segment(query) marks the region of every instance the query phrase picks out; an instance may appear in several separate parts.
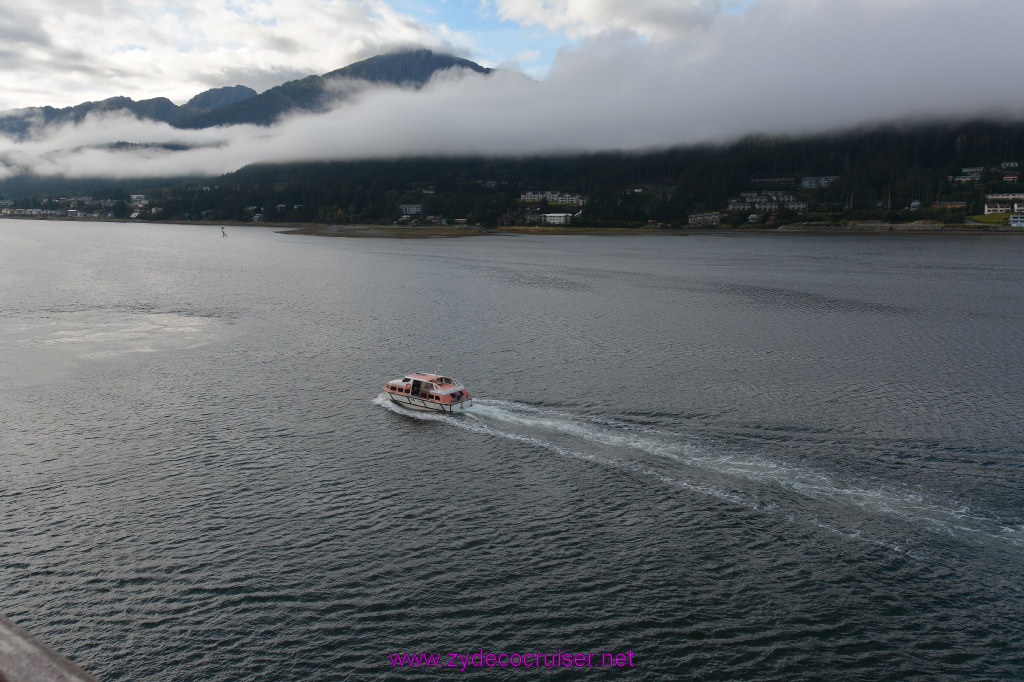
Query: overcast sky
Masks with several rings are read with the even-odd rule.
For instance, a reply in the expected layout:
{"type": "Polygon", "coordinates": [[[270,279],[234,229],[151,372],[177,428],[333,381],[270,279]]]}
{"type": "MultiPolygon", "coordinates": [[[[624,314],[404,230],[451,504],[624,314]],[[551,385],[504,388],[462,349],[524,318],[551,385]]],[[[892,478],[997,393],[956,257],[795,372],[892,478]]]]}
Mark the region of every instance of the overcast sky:
{"type": "Polygon", "coordinates": [[[326,72],[397,47],[427,46],[503,69],[492,77],[446,75],[418,93],[374,88],[326,115],[293,117],[270,129],[250,126],[189,132],[120,117],[98,118],[23,143],[0,139],[0,176],[28,170],[47,174],[166,175],[170,172],[219,174],[252,162],[441,153],[519,154],[604,149],[632,149],[733,139],[748,133],[807,133],[893,120],[921,120],[981,114],[1024,118],[1024,90],[1020,86],[1024,0],[184,0],[172,3],[153,0],[0,0],[0,62],[3,68],[0,109],[42,105],[65,106],[122,94],[137,100],[163,95],[180,104],[207,88],[239,84],[261,91],[290,79],[326,72]],[[198,147],[192,151],[142,154],[98,150],[91,146],[121,140],[132,142],[181,142],[198,147]]]}

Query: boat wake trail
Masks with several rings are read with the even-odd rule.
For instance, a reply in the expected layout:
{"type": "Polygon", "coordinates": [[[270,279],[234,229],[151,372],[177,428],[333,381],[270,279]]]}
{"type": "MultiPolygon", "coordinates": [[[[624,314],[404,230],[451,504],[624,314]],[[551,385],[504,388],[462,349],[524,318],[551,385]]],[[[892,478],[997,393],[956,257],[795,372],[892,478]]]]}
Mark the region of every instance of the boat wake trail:
{"type": "Polygon", "coordinates": [[[621,420],[593,417],[503,400],[476,400],[472,409],[458,416],[413,412],[395,406],[383,394],[375,401],[391,410],[419,419],[444,422],[461,429],[519,442],[558,454],[656,479],[664,485],[709,496],[757,511],[780,514],[850,537],[871,540],[902,551],[902,542],[882,541],[872,529],[872,519],[908,523],[918,529],[973,542],[992,542],[1024,550],[1024,523],[1002,523],[997,517],[958,503],[936,501],[920,490],[874,481],[868,486],[831,472],[739,450],[713,440],[679,434],[621,420]]]}

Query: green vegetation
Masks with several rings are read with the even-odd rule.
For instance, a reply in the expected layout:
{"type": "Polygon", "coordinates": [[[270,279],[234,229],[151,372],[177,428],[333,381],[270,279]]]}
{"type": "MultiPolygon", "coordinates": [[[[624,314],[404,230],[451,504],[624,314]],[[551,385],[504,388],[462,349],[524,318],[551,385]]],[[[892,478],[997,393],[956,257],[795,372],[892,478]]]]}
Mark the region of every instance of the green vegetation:
{"type": "Polygon", "coordinates": [[[1008,214],[993,214],[987,215],[981,214],[979,215],[968,216],[968,220],[977,223],[983,223],[987,225],[1008,225],[1008,214]]]}
{"type": "Polygon", "coordinates": [[[983,122],[875,129],[837,135],[800,138],[750,137],[725,147],[709,145],[639,154],[603,153],[556,157],[510,158],[424,158],[250,166],[218,178],[123,182],[88,180],[17,178],[0,183],[0,196],[15,200],[15,207],[53,206],[55,200],[84,194],[124,202],[130,194],[146,194],[149,202],[143,210],[110,209],[152,220],[264,221],[277,223],[390,224],[401,218],[400,204],[421,204],[423,213],[411,219],[425,224],[429,215],[450,225],[457,219],[480,225],[523,224],[538,212],[578,212],[580,208],[521,204],[520,194],[531,189],[585,194],[590,200],[573,224],[594,227],[681,226],[694,213],[726,210],[729,199],[751,189],[772,189],[795,197],[802,207],[724,212],[722,226],[772,228],[781,224],[856,221],[960,223],[983,212],[986,192],[1024,192],[1024,185],[1005,181],[1002,163],[1024,161],[1024,123],[983,122]],[[831,176],[837,178],[825,187],[800,188],[800,178],[831,176]],[[969,181],[956,181],[965,167],[983,168],[969,181]]]}

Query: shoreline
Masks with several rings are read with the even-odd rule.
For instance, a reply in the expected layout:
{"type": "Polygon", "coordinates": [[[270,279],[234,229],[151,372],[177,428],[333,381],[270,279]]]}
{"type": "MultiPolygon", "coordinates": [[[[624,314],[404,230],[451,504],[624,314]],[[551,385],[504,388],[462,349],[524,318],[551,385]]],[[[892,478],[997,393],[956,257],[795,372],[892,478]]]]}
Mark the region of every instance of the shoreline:
{"type": "Polygon", "coordinates": [[[639,227],[549,226],[524,226],[490,227],[472,226],[342,225],[307,223],[268,223],[148,221],[110,218],[3,216],[0,219],[87,223],[96,222],[199,226],[215,228],[270,228],[281,234],[325,237],[405,239],[456,238],[476,236],[554,235],[589,235],[594,236],[629,235],[674,236],[729,234],[807,234],[836,235],[899,234],[994,235],[1024,234],[1024,229],[980,224],[970,225],[931,223],[894,224],[868,221],[844,223],[801,223],[762,228],[738,227],[702,227],[698,228],[645,226],[639,227]]]}
{"type": "Polygon", "coordinates": [[[562,226],[544,227],[517,226],[488,228],[477,226],[456,227],[452,226],[407,226],[385,225],[322,225],[309,224],[277,231],[281,234],[295,234],[315,236],[359,238],[403,238],[407,239],[428,238],[455,238],[475,236],[508,236],[521,234],[572,235],[674,234],[693,231],[674,229],[652,228],[624,228],[566,227],[562,226]]]}
{"type": "Polygon", "coordinates": [[[414,239],[419,238],[454,238],[474,236],[553,235],[632,235],[671,236],[745,234],[779,235],[794,234],[848,235],[893,234],[957,234],[980,235],[1024,234],[1024,230],[1006,227],[945,225],[941,224],[881,224],[863,222],[844,224],[797,224],[766,228],[719,228],[651,227],[629,228],[619,227],[517,226],[496,228],[435,226],[320,225],[310,224],[277,231],[281,234],[293,234],[325,237],[414,239]]]}

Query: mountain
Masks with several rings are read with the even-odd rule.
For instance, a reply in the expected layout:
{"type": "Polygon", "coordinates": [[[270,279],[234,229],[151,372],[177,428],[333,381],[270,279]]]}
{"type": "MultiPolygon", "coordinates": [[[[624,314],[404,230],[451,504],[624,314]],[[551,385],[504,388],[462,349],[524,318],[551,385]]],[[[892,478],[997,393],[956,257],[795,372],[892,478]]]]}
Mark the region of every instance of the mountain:
{"type": "Polygon", "coordinates": [[[550,190],[589,196],[581,223],[591,226],[638,226],[656,222],[680,225],[693,213],[723,211],[723,225],[751,226],[749,215],[758,214],[756,225],[773,226],[781,221],[833,223],[844,220],[858,221],[962,223],[968,216],[984,213],[989,193],[1020,194],[1019,167],[1024,164],[1024,120],[977,120],[888,125],[806,137],[751,136],[727,145],[706,145],[637,152],[609,152],[556,156],[436,156],[256,164],[216,177],[125,178],[0,175],[0,199],[14,200],[14,208],[53,209],[57,201],[75,201],[74,196],[117,200],[126,215],[129,194],[146,194],[157,211],[144,219],[252,221],[255,205],[269,222],[390,223],[400,216],[400,204],[421,203],[424,216],[464,217],[487,225],[526,217],[522,194],[530,190],[550,190]],[[805,210],[784,207],[733,208],[729,205],[746,191],[762,196],[766,191],[789,194],[808,205],[805,210]]]}
{"type": "Polygon", "coordinates": [[[435,73],[454,68],[468,69],[481,74],[489,74],[491,70],[471,61],[444,54],[438,54],[426,49],[422,49],[375,56],[319,76],[315,75],[282,84],[253,97],[186,119],[178,125],[184,128],[202,128],[218,125],[244,124],[270,125],[282,115],[290,111],[320,111],[345,98],[345,94],[330,88],[331,82],[344,79],[419,88],[426,84],[435,73]]]}
{"type": "Polygon", "coordinates": [[[137,101],[127,97],[114,97],[96,102],[87,102],[66,108],[33,107],[0,112],[0,133],[22,138],[38,127],[82,121],[87,115],[98,112],[125,111],[143,119],[165,122],[176,127],[196,129],[222,125],[249,124],[270,125],[285,113],[292,111],[322,111],[346,97],[345,93],[331,87],[332,82],[344,79],[418,88],[426,84],[435,73],[452,68],[467,69],[484,75],[492,71],[471,61],[422,49],[376,56],[327,73],[290,81],[261,93],[241,85],[212,89],[195,96],[184,105],[178,106],[165,97],[137,101]]]}
{"type": "Polygon", "coordinates": [[[182,113],[181,118],[192,117],[243,101],[257,94],[255,90],[241,85],[231,86],[208,90],[195,96],[179,109],[182,113]]]}
{"type": "Polygon", "coordinates": [[[36,127],[81,122],[88,114],[116,111],[127,111],[139,118],[153,120],[177,125],[183,120],[191,119],[210,111],[234,104],[257,94],[255,90],[240,85],[209,90],[194,97],[184,105],[178,106],[166,98],[161,97],[137,102],[127,97],[113,97],[96,102],[86,102],[71,107],[57,108],[47,106],[18,109],[0,113],[0,132],[17,137],[23,137],[36,127]]]}
{"type": "Polygon", "coordinates": [[[425,49],[375,56],[323,75],[323,79],[345,78],[418,87],[425,85],[436,72],[453,68],[467,69],[483,74],[489,74],[493,70],[481,66],[472,61],[443,54],[437,54],[425,49]]]}

